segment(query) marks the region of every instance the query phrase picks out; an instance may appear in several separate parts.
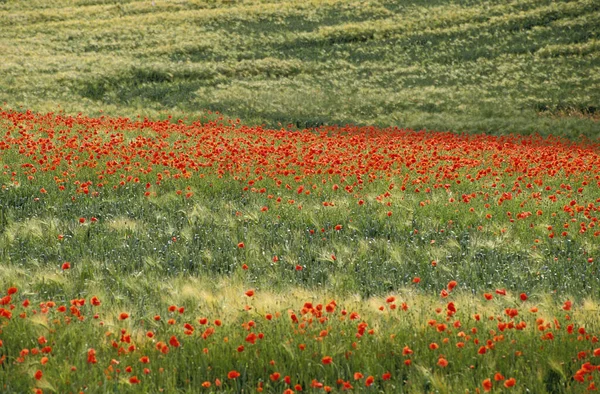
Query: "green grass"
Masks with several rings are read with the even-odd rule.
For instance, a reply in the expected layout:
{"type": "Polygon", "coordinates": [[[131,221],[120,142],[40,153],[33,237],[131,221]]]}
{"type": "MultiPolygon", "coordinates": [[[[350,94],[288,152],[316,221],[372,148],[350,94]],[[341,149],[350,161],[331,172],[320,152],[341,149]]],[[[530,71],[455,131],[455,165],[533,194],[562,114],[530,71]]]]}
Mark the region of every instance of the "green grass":
{"type": "Polygon", "coordinates": [[[0,2],[0,49],[4,57],[0,69],[0,102],[14,108],[20,106],[39,111],[57,111],[58,105],[69,113],[158,116],[197,117],[209,111],[219,111],[231,118],[241,118],[245,124],[292,125],[299,128],[347,123],[504,134],[509,132],[596,138],[600,135],[597,112],[600,105],[600,54],[599,5],[593,0],[565,1],[536,0],[507,2],[455,1],[291,1],[128,1],[0,2]]]}
{"type": "MultiPolygon", "coordinates": [[[[538,221],[526,220],[511,226],[506,233],[500,234],[501,223],[487,223],[481,214],[458,213],[436,204],[431,209],[419,207],[420,198],[412,196],[396,203],[392,219],[373,201],[362,207],[344,196],[335,196],[336,208],[324,209],[319,201],[300,200],[295,205],[272,204],[268,213],[259,212],[264,202],[259,197],[247,196],[236,198],[238,185],[222,188],[193,187],[197,194],[190,199],[168,194],[148,200],[143,197],[144,187],[141,183],[96,201],[70,201],[57,192],[50,192],[36,202],[26,196],[38,194],[37,188],[22,186],[17,192],[10,190],[0,192],[3,200],[3,219],[0,258],[9,266],[22,269],[32,276],[28,281],[35,290],[50,299],[67,293],[71,297],[87,292],[84,285],[90,281],[97,287],[116,288],[126,296],[132,296],[140,291],[152,298],[160,296],[160,289],[151,286],[156,280],[189,275],[218,279],[222,277],[243,277],[253,285],[283,292],[291,283],[315,290],[325,286],[340,295],[359,294],[366,298],[397,290],[409,285],[414,277],[422,278],[422,287],[436,293],[440,284],[456,278],[465,290],[480,292],[494,286],[507,288],[513,291],[553,292],[581,297],[600,295],[600,283],[594,266],[587,263],[587,256],[598,256],[597,236],[548,239],[546,227],[550,223],[560,228],[562,221],[546,217],[538,221]],[[56,271],[64,261],[72,262],[79,280],[70,287],[60,283],[49,285],[45,277],[36,272],[56,271]],[[126,278],[144,275],[145,288],[130,293],[126,278]],[[338,233],[333,227],[341,222],[345,229],[338,233]],[[88,223],[91,216],[98,217],[98,223],[88,223]],[[79,217],[87,218],[88,224],[80,225],[79,217]],[[237,242],[245,242],[245,248],[239,250],[237,242]],[[272,256],[279,256],[280,262],[273,264],[272,256]],[[250,266],[247,272],[242,271],[242,263],[250,266]],[[528,229],[529,223],[536,223],[535,230],[528,229]],[[304,267],[303,271],[295,271],[296,264],[304,267]],[[438,261],[438,267],[431,267],[431,261],[438,261]]],[[[490,210],[498,217],[504,217],[501,210],[490,210]]],[[[208,182],[221,182],[209,177],[208,182]]]]}

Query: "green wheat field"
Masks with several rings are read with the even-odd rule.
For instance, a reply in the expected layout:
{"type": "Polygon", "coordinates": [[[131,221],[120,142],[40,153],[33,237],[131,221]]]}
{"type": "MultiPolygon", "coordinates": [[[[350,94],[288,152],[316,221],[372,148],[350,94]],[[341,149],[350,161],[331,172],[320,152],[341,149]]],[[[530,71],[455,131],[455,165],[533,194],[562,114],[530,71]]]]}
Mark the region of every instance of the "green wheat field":
{"type": "Polygon", "coordinates": [[[596,390],[600,367],[600,3],[596,1],[366,0],[216,1],[0,0],[0,393],[311,393],[334,392],[401,393],[582,393],[596,390]]]}

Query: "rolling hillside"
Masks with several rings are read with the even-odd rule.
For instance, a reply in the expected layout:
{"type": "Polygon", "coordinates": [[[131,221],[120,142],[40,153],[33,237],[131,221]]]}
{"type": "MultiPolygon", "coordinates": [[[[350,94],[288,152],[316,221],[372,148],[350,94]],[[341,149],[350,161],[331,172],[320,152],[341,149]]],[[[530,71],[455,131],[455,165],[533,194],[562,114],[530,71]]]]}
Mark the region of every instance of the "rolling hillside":
{"type": "Polygon", "coordinates": [[[6,109],[20,106],[37,111],[56,111],[60,108],[69,113],[159,116],[197,116],[208,110],[217,111],[248,124],[265,124],[272,127],[291,124],[300,128],[328,124],[366,124],[501,134],[511,132],[600,137],[599,111],[600,101],[600,5],[596,0],[560,1],[539,0],[517,1],[387,1],[381,0],[193,1],[167,1],[37,0],[25,2],[0,0],[0,101],[6,109]]]}

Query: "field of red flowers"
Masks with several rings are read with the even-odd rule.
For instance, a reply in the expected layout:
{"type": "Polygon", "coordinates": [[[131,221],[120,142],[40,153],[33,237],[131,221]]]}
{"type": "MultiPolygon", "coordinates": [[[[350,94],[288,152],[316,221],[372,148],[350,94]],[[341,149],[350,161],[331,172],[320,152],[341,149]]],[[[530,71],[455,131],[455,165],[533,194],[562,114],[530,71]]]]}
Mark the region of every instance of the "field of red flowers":
{"type": "Polygon", "coordinates": [[[0,303],[0,382],[5,392],[237,392],[362,391],[385,392],[573,392],[594,390],[600,356],[598,306],[600,283],[597,267],[600,257],[600,144],[596,141],[573,141],[550,137],[494,136],[347,126],[304,130],[251,128],[213,114],[203,120],[149,120],[0,110],[0,288],[3,292],[0,303]]]}

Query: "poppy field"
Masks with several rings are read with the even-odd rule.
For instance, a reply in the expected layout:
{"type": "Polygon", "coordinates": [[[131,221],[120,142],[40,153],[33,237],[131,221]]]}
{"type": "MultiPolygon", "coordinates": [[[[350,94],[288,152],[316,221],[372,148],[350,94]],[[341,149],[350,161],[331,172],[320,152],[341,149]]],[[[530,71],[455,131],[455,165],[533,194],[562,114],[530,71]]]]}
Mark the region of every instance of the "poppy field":
{"type": "Polygon", "coordinates": [[[600,8],[596,0],[122,0],[0,1],[0,376],[0,393],[311,393],[334,392],[399,393],[586,393],[600,387],[600,127],[600,8]]]}
{"type": "Polygon", "coordinates": [[[3,392],[410,392],[584,392],[596,389],[600,370],[599,277],[600,143],[590,140],[575,141],[554,137],[468,134],[354,126],[327,126],[311,129],[250,127],[214,112],[195,119],[163,119],[98,117],[0,109],[0,382],[3,392]]]}

